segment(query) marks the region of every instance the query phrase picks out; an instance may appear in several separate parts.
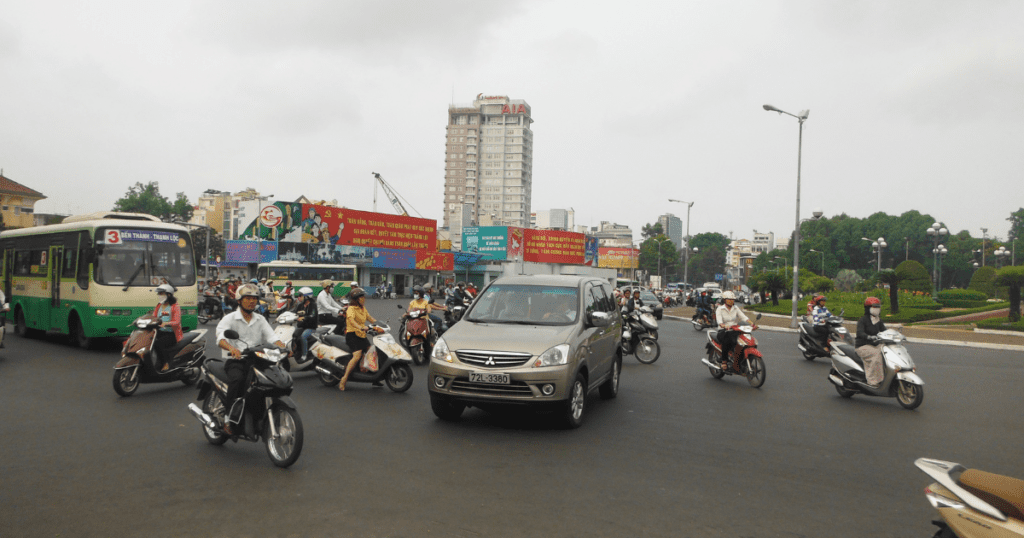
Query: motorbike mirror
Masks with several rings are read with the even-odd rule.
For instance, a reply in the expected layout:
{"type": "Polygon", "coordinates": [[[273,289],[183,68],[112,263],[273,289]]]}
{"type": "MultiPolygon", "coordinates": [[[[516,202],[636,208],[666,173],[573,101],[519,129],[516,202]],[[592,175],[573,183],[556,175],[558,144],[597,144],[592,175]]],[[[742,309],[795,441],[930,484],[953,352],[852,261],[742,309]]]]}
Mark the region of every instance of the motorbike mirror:
{"type": "Polygon", "coordinates": [[[224,337],[228,339],[235,340],[239,339],[239,335],[237,331],[231,330],[229,329],[224,332],[224,337]]]}
{"type": "Polygon", "coordinates": [[[396,305],[397,308],[401,310],[402,308],[403,310],[403,306],[401,305],[396,305]]]}
{"type": "Polygon", "coordinates": [[[840,315],[841,316],[843,316],[845,312],[845,308],[841,308],[840,315]]]}
{"type": "Polygon", "coordinates": [[[755,319],[756,320],[760,320],[762,316],[762,314],[760,313],[758,313],[755,319]]]}

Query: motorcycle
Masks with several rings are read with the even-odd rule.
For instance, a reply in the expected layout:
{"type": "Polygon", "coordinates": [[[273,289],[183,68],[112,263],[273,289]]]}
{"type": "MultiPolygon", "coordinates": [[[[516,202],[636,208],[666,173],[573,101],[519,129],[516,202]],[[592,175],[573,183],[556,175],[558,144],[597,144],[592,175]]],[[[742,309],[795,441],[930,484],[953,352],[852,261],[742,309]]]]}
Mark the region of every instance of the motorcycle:
{"type": "Polygon", "coordinates": [[[123,345],[120,360],[114,367],[113,388],[118,395],[125,397],[133,395],[142,383],[164,383],[180,381],[187,386],[194,384],[199,378],[199,366],[204,359],[205,341],[199,338],[205,335],[206,330],[193,331],[183,334],[182,339],[174,346],[167,350],[166,355],[170,357],[168,370],[161,371],[157,365],[157,357],[153,348],[160,323],[150,313],[139,318],[133,323],[136,327],[123,345]]]}
{"type": "Polygon", "coordinates": [[[620,350],[622,355],[634,354],[638,361],[644,364],[652,364],[660,358],[661,349],[657,339],[658,322],[653,315],[650,307],[644,307],[631,313],[627,312],[626,308],[622,309],[625,323],[621,334],[620,350]]]}
{"type": "Polygon", "coordinates": [[[717,322],[713,314],[708,310],[698,310],[699,311],[693,315],[691,322],[698,333],[706,328],[713,328],[717,326],[717,322]]]}
{"type": "Polygon", "coordinates": [[[292,352],[287,359],[282,361],[282,367],[287,371],[303,371],[313,369],[316,364],[312,346],[316,343],[317,333],[327,334],[333,331],[336,326],[332,324],[319,326],[310,336],[307,345],[307,351],[304,356],[300,356],[300,349],[298,337],[301,336],[301,332],[297,332],[296,327],[299,315],[295,312],[287,311],[282,313],[276,318],[275,337],[284,343],[286,348],[292,352]]]}
{"type": "Polygon", "coordinates": [[[895,329],[889,329],[870,339],[882,345],[883,382],[876,388],[867,384],[862,360],[852,344],[843,342],[832,346],[831,361],[832,367],[827,377],[833,384],[841,397],[850,398],[856,394],[884,397],[895,397],[901,406],[911,411],[922,404],[924,396],[924,382],[916,373],[916,367],[907,350],[902,344],[905,337],[895,329]]]}
{"type": "MultiPolygon", "coordinates": [[[[227,408],[228,378],[225,371],[226,359],[209,358],[202,364],[197,400],[202,401],[202,409],[190,402],[187,409],[202,423],[204,436],[212,445],[222,445],[227,441],[240,439],[252,442],[264,440],[267,453],[273,464],[279,467],[289,467],[299,458],[303,445],[303,427],[295,403],[290,397],[294,381],[281,365],[286,353],[275,346],[254,346],[243,350],[241,359],[250,363],[252,367],[242,398],[233,403],[231,409],[227,408]],[[229,421],[232,425],[232,434],[225,431],[224,427],[229,421]]],[[[237,331],[229,330],[224,333],[228,339],[238,339],[237,331]]]]}
{"type": "MultiPolygon", "coordinates": [[[[749,384],[756,389],[764,385],[766,370],[762,354],[757,348],[757,340],[752,335],[752,331],[756,329],[757,325],[744,325],[734,329],[724,328],[719,330],[735,330],[741,332],[731,353],[734,357],[729,360],[737,365],[722,368],[722,346],[717,340],[718,330],[707,331],[706,358],[701,359],[702,364],[707,365],[712,376],[716,379],[720,379],[726,375],[741,375],[747,378],[749,384]]],[[[755,321],[761,318],[760,312],[755,319],[755,321]]]]}
{"type": "MultiPolygon", "coordinates": [[[[407,391],[413,384],[413,370],[409,364],[413,357],[398,343],[390,333],[391,328],[385,325],[382,332],[373,336],[371,340],[371,347],[368,352],[376,352],[379,368],[375,371],[353,371],[349,377],[349,382],[372,383],[382,381],[394,392],[399,393],[407,391]]],[[[338,385],[352,356],[352,352],[345,341],[345,337],[327,332],[314,334],[318,341],[311,349],[318,359],[314,368],[323,386],[333,387],[338,385]]],[[[368,335],[374,328],[367,328],[368,335]]]]}
{"type": "MultiPolygon", "coordinates": [[[[423,365],[429,361],[430,352],[437,338],[437,334],[432,321],[424,309],[414,309],[404,315],[399,330],[399,340],[403,347],[409,351],[415,365],[423,365]]],[[[404,308],[400,305],[396,306],[400,309],[404,308]]]]}
{"type": "Polygon", "coordinates": [[[932,538],[947,538],[1024,537],[1024,480],[966,468],[957,463],[920,457],[915,462],[916,466],[937,481],[924,489],[927,500],[939,513],[942,519],[932,521],[939,529],[932,538]]]}
{"type": "Polygon", "coordinates": [[[799,338],[797,346],[806,360],[813,360],[819,357],[831,357],[831,347],[839,342],[843,342],[853,346],[854,342],[847,329],[843,325],[844,308],[839,315],[825,319],[825,326],[830,330],[824,341],[815,331],[813,323],[805,320],[799,323],[799,338]]]}

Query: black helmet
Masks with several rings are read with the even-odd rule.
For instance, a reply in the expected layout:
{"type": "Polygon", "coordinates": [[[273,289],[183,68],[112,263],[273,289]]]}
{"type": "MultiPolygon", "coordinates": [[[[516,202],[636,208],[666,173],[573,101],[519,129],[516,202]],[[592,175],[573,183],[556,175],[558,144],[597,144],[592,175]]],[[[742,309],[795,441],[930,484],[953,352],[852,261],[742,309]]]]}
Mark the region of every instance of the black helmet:
{"type": "Polygon", "coordinates": [[[351,291],[350,298],[353,302],[354,301],[361,297],[366,297],[366,293],[361,287],[351,291]]]}
{"type": "Polygon", "coordinates": [[[457,283],[458,288],[459,287],[465,287],[466,283],[461,281],[457,283]]]}
{"type": "Polygon", "coordinates": [[[418,293],[422,295],[425,293],[423,286],[419,285],[417,285],[413,287],[413,294],[418,293]]]}

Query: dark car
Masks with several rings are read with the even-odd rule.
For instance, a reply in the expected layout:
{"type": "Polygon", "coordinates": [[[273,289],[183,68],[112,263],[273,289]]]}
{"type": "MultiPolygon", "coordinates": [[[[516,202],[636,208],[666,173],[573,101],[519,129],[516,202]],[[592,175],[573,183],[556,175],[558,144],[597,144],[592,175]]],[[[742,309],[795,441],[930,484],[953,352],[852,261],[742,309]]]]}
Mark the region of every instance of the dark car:
{"type": "MultiPolygon", "coordinates": [[[[645,306],[651,306],[653,309],[653,315],[660,321],[663,317],[663,303],[654,293],[645,288],[640,288],[640,298],[644,305],[645,306]]],[[[628,293],[631,298],[633,291],[629,288],[623,288],[624,293],[628,293]]]]}

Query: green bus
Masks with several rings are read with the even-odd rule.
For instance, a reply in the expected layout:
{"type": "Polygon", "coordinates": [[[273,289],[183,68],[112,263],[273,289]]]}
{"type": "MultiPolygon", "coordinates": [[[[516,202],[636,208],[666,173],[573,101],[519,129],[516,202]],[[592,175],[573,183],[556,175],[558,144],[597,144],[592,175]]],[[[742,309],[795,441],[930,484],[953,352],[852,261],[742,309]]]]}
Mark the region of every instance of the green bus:
{"type": "Polygon", "coordinates": [[[135,319],[153,310],[157,300],[155,286],[166,282],[177,288],[176,296],[182,309],[182,329],[188,332],[198,325],[197,310],[196,262],[187,228],[162,222],[154,216],[132,213],[103,212],[66,218],[61,224],[11,230],[0,233],[0,275],[14,321],[16,333],[22,336],[45,332],[69,335],[73,343],[87,349],[95,337],[125,337],[131,333],[135,319]]]}
{"type": "Polygon", "coordinates": [[[271,261],[273,262],[259,264],[257,270],[257,279],[266,278],[274,283],[273,287],[275,291],[281,291],[285,286],[286,282],[291,281],[295,290],[308,285],[317,295],[322,289],[320,283],[324,280],[332,280],[335,284],[332,295],[339,298],[347,294],[351,289],[351,282],[358,281],[358,269],[356,265],[322,264],[301,263],[283,260],[271,261]]]}

